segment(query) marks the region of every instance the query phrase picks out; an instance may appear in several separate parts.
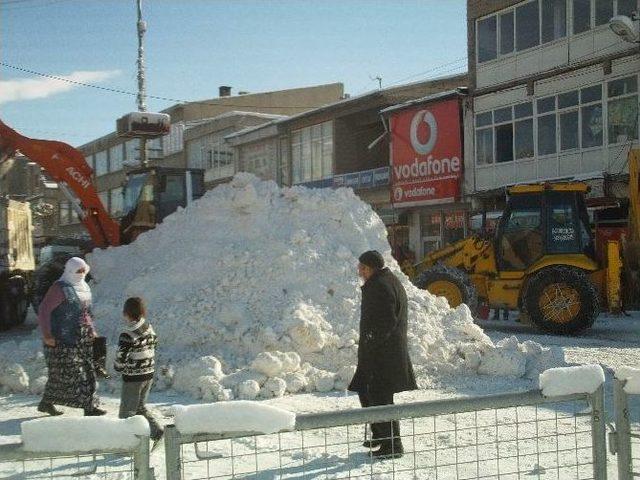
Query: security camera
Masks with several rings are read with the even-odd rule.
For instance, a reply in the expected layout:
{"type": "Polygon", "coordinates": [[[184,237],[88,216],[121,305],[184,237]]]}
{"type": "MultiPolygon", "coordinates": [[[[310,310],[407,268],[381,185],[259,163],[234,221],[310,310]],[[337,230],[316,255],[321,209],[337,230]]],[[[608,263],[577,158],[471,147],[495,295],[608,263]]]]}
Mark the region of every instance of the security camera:
{"type": "Polygon", "coordinates": [[[627,16],[623,15],[613,16],[609,23],[609,26],[614,33],[620,37],[625,41],[632,43],[638,43],[639,37],[638,32],[636,28],[632,19],[627,16]]]}

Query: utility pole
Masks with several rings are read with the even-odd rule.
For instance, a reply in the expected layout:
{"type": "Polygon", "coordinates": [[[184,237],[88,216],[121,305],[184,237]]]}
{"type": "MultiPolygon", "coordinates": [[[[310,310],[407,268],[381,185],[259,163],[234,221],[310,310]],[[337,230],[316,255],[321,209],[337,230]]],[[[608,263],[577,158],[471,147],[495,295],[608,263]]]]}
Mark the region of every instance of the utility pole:
{"type": "MultiPolygon", "coordinates": [[[[137,24],[138,44],[137,71],[138,89],[137,101],[138,105],[138,111],[142,112],[146,112],[146,81],[145,74],[144,51],[144,36],[147,27],[142,18],[142,0],[137,0],[137,24]]],[[[147,156],[147,140],[144,136],[140,138],[140,158],[141,164],[144,168],[148,165],[147,156]]]]}

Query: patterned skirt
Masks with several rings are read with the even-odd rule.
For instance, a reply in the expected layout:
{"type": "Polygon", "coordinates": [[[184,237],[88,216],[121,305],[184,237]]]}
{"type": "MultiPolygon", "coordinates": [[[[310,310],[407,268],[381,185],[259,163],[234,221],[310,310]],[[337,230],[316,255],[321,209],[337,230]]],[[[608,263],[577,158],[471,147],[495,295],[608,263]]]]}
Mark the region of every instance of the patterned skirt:
{"type": "Polygon", "coordinates": [[[48,371],[48,377],[43,396],[43,402],[77,408],[90,408],[97,405],[97,398],[95,394],[97,385],[94,369],[92,347],[93,339],[90,334],[89,326],[82,325],[78,343],[72,346],[58,345],[54,347],[44,346],[44,353],[48,371]]]}

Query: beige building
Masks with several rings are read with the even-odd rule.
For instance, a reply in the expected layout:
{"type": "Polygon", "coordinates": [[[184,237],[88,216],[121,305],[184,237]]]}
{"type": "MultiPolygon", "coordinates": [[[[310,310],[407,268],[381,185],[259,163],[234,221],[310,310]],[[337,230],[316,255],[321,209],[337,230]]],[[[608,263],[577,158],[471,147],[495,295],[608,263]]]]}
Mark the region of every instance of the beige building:
{"type": "MultiPolygon", "coordinates": [[[[230,172],[228,152],[216,147],[220,135],[277,118],[281,115],[296,114],[337,101],[343,97],[344,89],[341,83],[323,85],[252,94],[248,93],[232,96],[230,87],[220,87],[220,97],[201,101],[175,105],[163,111],[171,116],[171,132],[167,135],[147,142],[147,157],[150,164],[181,168],[191,165],[198,168],[205,167],[205,180],[209,186],[215,185],[222,177],[230,172]],[[219,127],[221,134],[215,134],[219,127]]],[[[122,215],[123,204],[122,187],[125,182],[127,170],[140,165],[140,141],[136,139],[124,139],[114,132],[79,147],[94,170],[94,182],[104,205],[113,217],[117,218],[122,215]]],[[[62,235],[75,236],[85,236],[86,232],[68,201],[61,196],[59,222],[62,235]]]]}

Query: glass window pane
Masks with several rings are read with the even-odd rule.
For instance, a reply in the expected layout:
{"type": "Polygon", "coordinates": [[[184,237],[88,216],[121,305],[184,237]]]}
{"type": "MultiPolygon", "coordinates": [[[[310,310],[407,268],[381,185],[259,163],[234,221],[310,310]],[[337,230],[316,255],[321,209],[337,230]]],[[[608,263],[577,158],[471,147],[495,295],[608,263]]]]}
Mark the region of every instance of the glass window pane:
{"type": "Polygon", "coordinates": [[[477,151],[476,156],[476,161],[477,165],[493,164],[493,130],[489,127],[488,129],[484,129],[476,131],[476,147],[477,151]]]}
{"type": "Polygon", "coordinates": [[[505,107],[507,108],[502,108],[494,111],[494,115],[495,123],[499,123],[512,120],[512,108],[510,107],[505,107]]]}
{"type": "Polygon", "coordinates": [[[332,122],[327,122],[323,124],[322,151],[322,178],[330,178],[333,174],[333,141],[332,122]]]}
{"type": "Polygon", "coordinates": [[[608,96],[613,97],[637,92],[638,86],[637,79],[636,75],[632,77],[629,77],[612,81],[608,83],[608,96]]]}
{"type": "Polygon", "coordinates": [[[560,115],[560,140],[561,142],[560,147],[561,151],[579,148],[578,147],[578,111],[571,111],[560,115]]]}
{"type": "Polygon", "coordinates": [[[311,138],[311,132],[310,128],[305,128],[302,132],[302,175],[303,181],[312,181],[312,161],[311,138]]]}
{"type": "Polygon", "coordinates": [[[95,157],[96,161],[96,176],[102,175],[108,173],[108,161],[107,150],[96,153],[95,157]]]}
{"type": "Polygon", "coordinates": [[[555,114],[543,116],[538,118],[538,155],[547,155],[556,153],[556,118],[555,114]]]}
{"type": "Polygon", "coordinates": [[[122,169],[123,161],[123,144],[119,144],[114,146],[109,149],[110,171],[114,172],[122,169]]]}
{"type": "Polygon", "coordinates": [[[577,105],[579,101],[578,90],[558,95],[558,108],[560,109],[569,107],[577,105]]]}
{"type": "Polygon", "coordinates": [[[539,33],[540,27],[539,25],[538,0],[534,1],[516,8],[516,46],[518,51],[530,48],[536,46],[540,43],[539,38],[539,33]]]}
{"type": "Polygon", "coordinates": [[[602,98],[602,89],[601,85],[585,88],[582,89],[580,94],[581,98],[581,103],[588,103],[596,101],[600,101],[602,98]]]}
{"type": "Polygon", "coordinates": [[[513,124],[506,124],[495,127],[496,143],[496,162],[499,163],[509,162],[513,160],[513,124]]]}
{"type": "Polygon", "coordinates": [[[601,146],[603,142],[603,125],[602,104],[595,104],[586,107],[582,107],[581,111],[582,119],[582,148],[601,146]]]}
{"type": "Polygon", "coordinates": [[[591,11],[590,0],[573,0],[573,33],[576,34],[584,32],[591,28],[591,11]]]}
{"type": "Polygon", "coordinates": [[[566,0],[542,0],[542,42],[544,43],[552,41],[566,36],[566,0]]]}
{"type": "Polygon", "coordinates": [[[555,110],[556,106],[555,100],[556,100],[555,96],[551,96],[553,97],[549,97],[537,100],[537,111],[539,114],[549,112],[555,110]]]}
{"type": "Polygon", "coordinates": [[[595,0],[595,26],[603,25],[607,24],[612,17],[614,16],[613,9],[614,4],[613,0],[595,0]]]}
{"type": "Polygon", "coordinates": [[[489,125],[492,123],[492,112],[484,112],[486,113],[481,113],[476,115],[476,126],[479,127],[489,125]]]}
{"type": "Polygon", "coordinates": [[[530,158],[534,156],[533,127],[533,119],[528,119],[526,120],[515,122],[515,158],[517,159],[530,158]]]}
{"type": "Polygon", "coordinates": [[[478,21],[478,33],[477,37],[478,49],[478,62],[484,62],[490,60],[495,59],[497,55],[497,33],[496,16],[491,16],[491,17],[478,21]]]}
{"type": "Polygon", "coordinates": [[[610,144],[625,142],[638,139],[638,96],[632,96],[626,98],[613,100],[608,103],[608,139],[610,144]]]}
{"type": "Polygon", "coordinates": [[[632,13],[638,9],[637,4],[637,0],[617,0],[617,15],[625,15],[631,17],[632,13]]]}
{"type": "Polygon", "coordinates": [[[500,53],[504,55],[513,52],[514,48],[514,15],[513,11],[500,15],[500,53]]]}
{"type": "Polygon", "coordinates": [[[576,228],[575,205],[573,196],[554,192],[550,192],[547,197],[548,213],[548,228],[547,233],[548,251],[551,253],[579,253],[579,246],[576,228]]]}
{"type": "Polygon", "coordinates": [[[503,231],[499,247],[500,260],[506,270],[522,270],[529,266],[543,254],[543,239],[541,231],[541,217],[539,197],[519,195],[512,199],[510,211],[502,226],[503,231]]]}
{"type": "Polygon", "coordinates": [[[515,106],[514,108],[515,118],[519,118],[528,117],[533,115],[533,107],[532,102],[529,102],[521,104],[515,106]]]}

